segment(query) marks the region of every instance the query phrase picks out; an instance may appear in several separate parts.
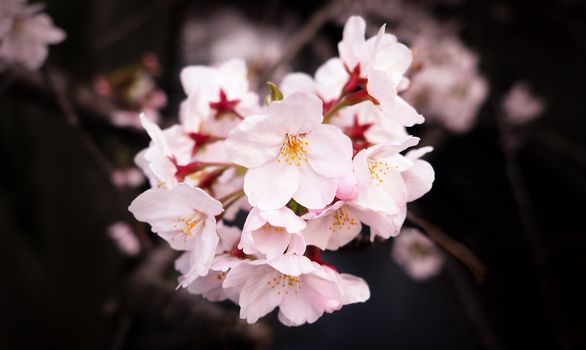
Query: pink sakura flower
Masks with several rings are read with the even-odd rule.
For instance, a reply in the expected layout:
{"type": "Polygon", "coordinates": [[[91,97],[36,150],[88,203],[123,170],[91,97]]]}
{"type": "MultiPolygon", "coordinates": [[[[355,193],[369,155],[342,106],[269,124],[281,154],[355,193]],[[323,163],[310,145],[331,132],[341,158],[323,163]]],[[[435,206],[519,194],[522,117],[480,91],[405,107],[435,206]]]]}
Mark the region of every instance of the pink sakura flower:
{"type": "Polygon", "coordinates": [[[239,304],[241,308],[240,317],[251,323],[255,322],[261,317],[271,312],[274,308],[279,307],[278,319],[285,325],[294,326],[315,322],[325,312],[330,313],[339,309],[345,304],[364,301],[369,297],[368,287],[364,281],[355,277],[347,275],[338,275],[334,270],[311,261],[306,256],[290,255],[284,255],[276,259],[267,261],[262,259],[243,262],[231,270],[227,276],[223,285],[228,288],[233,287],[240,289],[239,304]]]}
{"type": "Polygon", "coordinates": [[[258,97],[254,92],[250,91],[245,61],[238,59],[233,59],[217,67],[197,66],[191,66],[183,69],[181,73],[181,81],[188,98],[182,105],[181,118],[182,124],[188,133],[200,134],[225,137],[229,131],[237,125],[245,116],[258,111],[258,97]]]}
{"type": "Polygon", "coordinates": [[[301,218],[308,220],[306,229],[302,232],[306,244],[315,246],[323,250],[336,250],[345,245],[355,238],[362,231],[362,225],[358,213],[355,208],[343,201],[338,201],[321,212],[309,212],[301,218]]]}
{"type": "Polygon", "coordinates": [[[171,189],[159,188],[151,188],[140,195],[129,205],[129,211],[133,213],[137,220],[149,223],[153,231],[167,241],[173,249],[184,251],[191,251],[188,275],[205,275],[214,257],[219,239],[216,230],[216,221],[215,217],[223,211],[222,204],[210,196],[201,189],[184,183],[176,186],[171,189]]]}
{"type": "Polygon", "coordinates": [[[182,129],[177,125],[163,131],[155,124],[141,115],[141,122],[152,140],[151,144],[148,148],[137,155],[136,164],[143,169],[152,183],[159,187],[164,186],[169,188],[175,186],[179,181],[177,174],[192,162],[192,151],[195,144],[192,139],[185,135],[182,129]]]}
{"type": "Polygon", "coordinates": [[[342,40],[338,45],[338,49],[341,61],[350,75],[342,91],[352,92],[358,89],[363,89],[374,103],[390,114],[401,125],[410,126],[424,121],[423,117],[416,112],[410,105],[397,95],[397,90],[405,84],[404,74],[411,65],[412,57],[411,51],[404,45],[398,42],[395,36],[386,33],[384,24],[377,35],[366,40],[365,35],[366,22],[360,17],[354,16],[349,18],[345,25],[342,40]]]}
{"type": "Polygon", "coordinates": [[[370,101],[366,101],[356,105],[350,106],[341,110],[336,117],[332,118],[331,123],[343,130],[345,134],[349,136],[353,142],[355,153],[371,145],[388,142],[397,139],[403,138],[408,135],[404,127],[392,118],[391,114],[384,112],[370,101]]]}
{"type": "Polygon", "coordinates": [[[322,124],[322,103],[316,96],[299,92],[291,95],[280,101],[272,102],[267,108],[266,115],[256,115],[246,118],[238,127],[231,131],[226,143],[226,149],[230,160],[249,169],[245,175],[244,190],[251,204],[263,210],[279,209],[286,205],[292,198],[300,204],[311,209],[322,209],[333,200],[337,186],[337,179],[351,171],[352,146],[350,141],[337,127],[322,124]]]}
{"type": "Polygon", "coordinates": [[[43,13],[39,13],[45,6],[37,4],[27,5],[25,0],[5,0],[2,4],[2,9],[0,9],[0,61],[21,64],[25,67],[31,70],[36,70],[43,64],[48,55],[48,45],[58,43],[64,40],[66,35],[64,31],[54,26],[51,18],[47,15],[43,13]]]}
{"type": "Polygon", "coordinates": [[[447,129],[455,133],[464,133],[469,131],[475,124],[478,111],[486,99],[489,91],[489,85],[478,69],[478,55],[465,46],[458,38],[447,34],[441,37],[431,34],[415,38],[415,49],[422,68],[413,75],[410,86],[405,92],[403,97],[429,118],[441,124],[447,129]]]}
{"type": "Polygon", "coordinates": [[[113,184],[120,188],[128,187],[131,188],[135,188],[142,185],[144,182],[144,176],[142,172],[138,169],[134,167],[123,169],[118,169],[114,170],[111,176],[111,180],[113,184]]]}
{"type": "Polygon", "coordinates": [[[135,256],[139,254],[140,250],[140,244],[133,229],[128,223],[121,221],[114,223],[108,227],[107,233],[109,237],[113,240],[121,252],[128,256],[135,256]]]}
{"type": "Polygon", "coordinates": [[[373,146],[359,152],[354,158],[353,163],[358,185],[358,193],[353,202],[363,208],[378,211],[391,215],[399,213],[403,210],[405,203],[412,201],[420,197],[430,189],[434,179],[434,171],[430,164],[417,158],[433,149],[426,147],[403,156],[399,153],[408,147],[416,145],[420,139],[410,136],[401,140],[386,143],[373,146]]]}
{"type": "Polygon", "coordinates": [[[241,231],[235,227],[226,226],[219,222],[217,228],[219,239],[215,254],[207,274],[201,276],[190,274],[190,269],[193,252],[187,252],[182,255],[175,261],[175,268],[183,274],[179,279],[180,285],[185,288],[191,293],[201,295],[211,301],[219,301],[229,299],[236,303],[238,299],[239,290],[235,288],[224,288],[222,285],[229,270],[242,262],[244,257],[241,251],[236,248],[241,235],[241,231]]]}
{"type": "Polygon", "coordinates": [[[528,83],[524,82],[519,82],[514,84],[502,100],[501,107],[506,118],[511,124],[520,125],[530,122],[540,116],[546,110],[546,104],[544,100],[534,95],[532,90],[528,83]]]}
{"type": "Polygon", "coordinates": [[[358,153],[354,159],[354,171],[356,178],[356,189],[355,196],[337,202],[323,211],[311,211],[302,217],[308,221],[307,226],[302,233],[307,245],[313,245],[323,249],[335,250],[351,241],[361,232],[362,224],[370,226],[370,235],[371,241],[377,236],[385,238],[397,235],[406,217],[406,204],[422,196],[430,190],[434,179],[434,171],[430,164],[418,158],[433,150],[430,146],[408,152],[405,157],[398,153],[417,143],[418,139],[410,137],[399,142],[382,144],[368,148],[358,153]]]}
{"type": "Polygon", "coordinates": [[[326,110],[334,104],[342,94],[344,86],[349,79],[349,75],[340,59],[336,58],[331,58],[317,69],[314,78],[304,73],[291,73],[285,76],[280,86],[284,96],[288,96],[296,92],[305,92],[318,95],[317,96],[322,100],[326,110]]]}
{"type": "Polygon", "coordinates": [[[281,87],[284,96],[288,96],[295,92],[305,92],[317,95],[322,101],[325,114],[345,98],[351,99],[350,103],[359,103],[356,105],[344,108],[331,120],[331,124],[343,127],[351,127],[355,115],[359,115],[359,119],[365,119],[369,122],[377,122],[372,132],[373,135],[383,134],[378,138],[401,131],[404,126],[409,126],[423,121],[422,117],[407,103],[400,96],[389,96],[390,101],[383,110],[376,99],[376,104],[366,96],[362,96],[360,91],[348,90],[347,84],[357,84],[354,89],[364,88],[359,84],[364,84],[366,80],[362,82],[352,82],[352,77],[347,71],[341,60],[337,58],[331,58],[316,71],[315,79],[304,73],[293,73],[286,75],[282,82],[281,87]]]}
{"type": "Polygon", "coordinates": [[[306,225],[305,221],[297,216],[291,209],[284,207],[277,210],[269,210],[263,211],[257,208],[253,208],[250,212],[244,225],[242,238],[238,246],[245,254],[255,254],[260,253],[265,255],[268,260],[277,258],[285,253],[302,255],[305,251],[306,246],[300,231],[304,229],[306,225]]]}
{"type": "Polygon", "coordinates": [[[413,228],[402,230],[400,235],[395,239],[391,254],[393,258],[399,265],[403,267],[406,273],[415,280],[425,280],[438,274],[443,266],[444,262],[444,258],[442,254],[435,244],[418,230],[413,228]]]}

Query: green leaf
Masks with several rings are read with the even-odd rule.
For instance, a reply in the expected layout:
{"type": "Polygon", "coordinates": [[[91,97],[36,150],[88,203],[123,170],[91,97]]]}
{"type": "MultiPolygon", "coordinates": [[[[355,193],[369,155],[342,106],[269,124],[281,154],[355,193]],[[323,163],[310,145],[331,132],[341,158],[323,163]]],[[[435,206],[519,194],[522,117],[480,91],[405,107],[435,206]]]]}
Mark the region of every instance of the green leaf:
{"type": "Polygon", "coordinates": [[[268,87],[270,92],[270,102],[283,100],[283,96],[282,92],[277,85],[269,81],[267,84],[268,87]]]}

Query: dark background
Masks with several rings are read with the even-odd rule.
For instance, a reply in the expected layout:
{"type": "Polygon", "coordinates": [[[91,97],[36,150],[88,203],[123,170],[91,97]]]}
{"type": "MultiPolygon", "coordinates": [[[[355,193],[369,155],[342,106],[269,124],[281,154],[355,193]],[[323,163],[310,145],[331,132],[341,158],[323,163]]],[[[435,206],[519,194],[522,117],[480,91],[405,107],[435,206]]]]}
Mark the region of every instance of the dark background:
{"type": "MultiPolygon", "coordinates": [[[[479,284],[464,267],[451,258],[441,275],[421,283],[411,281],[389,257],[391,241],[362,251],[336,254],[329,257],[341,270],[364,277],[371,287],[371,299],[365,304],[351,305],[308,326],[285,328],[272,316],[266,321],[274,325],[273,349],[383,348],[404,349],[586,349],[586,310],[584,200],[586,193],[586,104],[584,98],[586,75],[586,7],[583,1],[561,1],[439,1],[432,7],[437,18],[462,21],[461,38],[479,53],[481,70],[491,84],[490,94],[479,115],[479,124],[472,132],[458,136],[450,135],[430,159],[437,173],[433,190],[417,203],[424,216],[471,249],[488,268],[484,283],[479,284]],[[548,112],[519,136],[521,145],[511,168],[504,157],[495,117],[497,103],[514,81],[527,80],[548,102],[548,112]],[[526,202],[519,207],[514,191],[525,191],[526,202]],[[511,180],[516,170],[520,170],[520,182],[511,180]]],[[[68,124],[53,98],[25,85],[2,83],[0,98],[0,210],[0,349],[54,348],[59,349],[195,349],[202,346],[190,343],[158,313],[132,313],[124,319],[112,304],[137,262],[123,257],[103,232],[114,220],[131,219],[125,208],[138,191],[118,191],[107,182],[80,143],[79,134],[68,124]]],[[[252,20],[278,29],[285,20],[292,36],[325,1],[216,1],[212,2],[115,0],[72,1],[47,0],[49,15],[69,34],[66,42],[51,48],[50,66],[66,71],[77,83],[91,80],[94,74],[136,61],[145,50],[157,52],[165,68],[160,83],[171,99],[165,115],[174,116],[179,102],[183,97],[177,74],[186,63],[181,58],[180,29],[186,18],[203,18],[229,4],[252,20]],[[124,37],[110,44],[108,40],[124,29],[124,37]]],[[[133,152],[148,144],[145,134],[115,129],[92,115],[81,112],[82,126],[105,154],[113,158],[122,145],[133,152]]],[[[294,69],[312,72],[318,66],[313,45],[308,44],[292,62],[294,69]]],[[[318,33],[333,50],[341,35],[341,26],[329,22],[318,33]]]]}

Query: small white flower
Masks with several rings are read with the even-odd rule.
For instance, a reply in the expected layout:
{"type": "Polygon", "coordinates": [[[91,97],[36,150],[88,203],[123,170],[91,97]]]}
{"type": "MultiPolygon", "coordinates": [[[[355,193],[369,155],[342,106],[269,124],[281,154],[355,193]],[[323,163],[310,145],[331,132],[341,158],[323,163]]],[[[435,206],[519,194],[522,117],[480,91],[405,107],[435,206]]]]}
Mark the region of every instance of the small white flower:
{"type": "Polygon", "coordinates": [[[181,71],[181,81],[188,98],[182,105],[181,120],[186,131],[202,133],[225,137],[231,129],[235,127],[245,115],[249,115],[258,111],[258,96],[249,89],[246,65],[243,60],[233,59],[217,67],[197,66],[189,66],[181,71]]]}
{"type": "Polygon", "coordinates": [[[544,100],[534,95],[529,85],[525,82],[519,82],[513,85],[502,101],[502,108],[504,115],[509,122],[516,125],[519,125],[527,123],[535,119],[545,112],[546,106],[544,100]]]}
{"type": "Polygon", "coordinates": [[[427,147],[404,156],[398,153],[409,147],[416,145],[420,139],[413,137],[409,137],[397,141],[376,145],[361,151],[354,158],[354,170],[358,184],[358,196],[352,201],[360,207],[392,215],[402,212],[406,203],[415,200],[430,190],[434,179],[434,170],[427,162],[417,159],[422,155],[432,150],[427,147]]]}
{"type": "Polygon", "coordinates": [[[444,262],[444,258],[442,254],[432,241],[416,229],[412,228],[402,230],[401,234],[395,239],[392,251],[392,257],[398,264],[402,266],[407,274],[415,280],[424,280],[434,276],[440,272],[444,262]]]}
{"type": "Polygon", "coordinates": [[[190,263],[190,271],[187,275],[205,275],[215,254],[216,248],[219,240],[216,231],[216,221],[215,217],[223,211],[222,204],[210,196],[204,191],[198,188],[182,183],[170,189],[160,188],[151,188],[140,195],[131,203],[129,210],[133,213],[137,220],[149,223],[153,231],[167,241],[173,249],[185,251],[192,251],[190,263]]]}
{"type": "Polygon", "coordinates": [[[271,312],[274,308],[279,307],[278,319],[287,326],[297,326],[307,323],[313,323],[326,312],[330,313],[339,309],[344,305],[367,300],[370,295],[367,284],[361,279],[345,274],[341,275],[330,268],[311,261],[306,256],[290,255],[284,255],[279,258],[271,261],[262,260],[246,261],[233,268],[228,274],[224,282],[224,287],[229,288],[233,287],[241,290],[239,298],[240,312],[240,317],[251,323],[255,322],[261,317],[271,312]]]}
{"type": "Polygon", "coordinates": [[[180,285],[185,288],[191,293],[201,295],[211,301],[219,301],[229,299],[236,303],[238,300],[239,289],[235,288],[224,288],[222,285],[229,270],[239,264],[243,261],[243,255],[237,249],[237,245],[241,235],[239,228],[226,226],[220,222],[217,226],[217,230],[220,240],[216,249],[216,253],[211,263],[210,268],[207,274],[200,276],[189,275],[192,256],[193,252],[187,252],[182,255],[175,261],[175,268],[183,274],[179,279],[180,285]]]}
{"type": "Polygon", "coordinates": [[[230,134],[226,142],[226,150],[231,161],[249,169],[244,178],[244,190],[252,206],[265,210],[280,209],[288,203],[292,198],[307,208],[316,209],[323,208],[332,201],[336,192],[337,178],[343,176],[351,170],[352,143],[337,127],[322,124],[322,103],[317,97],[304,93],[295,93],[281,101],[277,101],[270,104],[265,115],[256,115],[248,117],[235,129],[230,134]]]}
{"type": "Polygon", "coordinates": [[[457,38],[450,36],[439,38],[432,36],[422,36],[414,43],[417,56],[421,61],[422,69],[414,74],[409,87],[404,94],[405,99],[428,117],[438,122],[451,131],[457,133],[463,133],[468,131],[474,126],[477,114],[488,94],[489,87],[485,78],[479,73],[477,65],[478,58],[476,54],[464,46],[457,38]]]}
{"type": "Polygon", "coordinates": [[[125,222],[120,221],[114,223],[108,227],[107,233],[110,238],[114,241],[121,252],[129,256],[135,256],[139,254],[140,250],[140,244],[138,240],[134,231],[129,224],[125,222]]]}
{"type": "Polygon", "coordinates": [[[245,254],[255,254],[260,253],[266,255],[267,259],[274,259],[282,255],[287,251],[288,254],[297,254],[302,255],[305,251],[306,245],[302,235],[300,233],[306,226],[305,221],[300,218],[289,208],[284,207],[277,210],[272,210],[262,211],[257,208],[253,208],[250,212],[244,225],[242,237],[238,247],[243,250],[245,254]]]}

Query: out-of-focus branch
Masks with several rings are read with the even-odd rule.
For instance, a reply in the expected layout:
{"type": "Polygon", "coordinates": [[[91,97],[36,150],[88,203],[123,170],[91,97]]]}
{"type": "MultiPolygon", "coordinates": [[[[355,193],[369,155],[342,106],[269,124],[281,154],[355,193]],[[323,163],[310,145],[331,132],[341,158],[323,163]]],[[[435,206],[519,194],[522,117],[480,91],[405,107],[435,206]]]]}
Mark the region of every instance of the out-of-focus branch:
{"type": "Polygon", "coordinates": [[[294,59],[302,48],[304,47],[313,40],[319,30],[327,23],[348,9],[350,2],[346,0],[332,0],[314,13],[306,23],[288,42],[289,43],[285,50],[283,51],[281,56],[273,65],[268,67],[260,76],[259,82],[263,85],[266,81],[270,80],[273,75],[280,67],[294,59]]]}
{"type": "Polygon", "coordinates": [[[484,310],[478,297],[474,291],[469,279],[462,266],[458,264],[452,259],[447,259],[446,265],[446,269],[451,279],[456,292],[458,295],[468,317],[476,329],[487,350],[499,350],[503,349],[502,345],[493,328],[484,310]]]}
{"type": "MultiPolygon", "coordinates": [[[[70,77],[64,73],[55,69],[50,69],[51,80],[61,86],[62,94],[68,101],[74,112],[77,112],[78,120],[81,115],[90,117],[95,121],[110,124],[110,115],[115,109],[113,105],[106,100],[97,96],[89,86],[79,85],[72,87],[70,77]]],[[[15,67],[10,70],[12,81],[12,87],[23,89],[51,100],[56,96],[51,86],[47,84],[46,77],[39,72],[34,72],[15,67]]]]}
{"type": "Polygon", "coordinates": [[[532,141],[557,153],[562,157],[565,157],[573,161],[580,166],[586,166],[586,149],[575,144],[566,138],[552,130],[540,129],[534,129],[530,136],[532,141]]]}
{"type": "Polygon", "coordinates": [[[447,235],[438,227],[413,213],[414,212],[409,211],[407,217],[411,222],[422,228],[429,238],[465,265],[474,275],[479,282],[482,282],[486,273],[486,268],[482,263],[466,246],[447,235]]]}
{"type": "Polygon", "coordinates": [[[67,95],[65,81],[58,81],[56,75],[48,69],[43,71],[45,80],[48,86],[62,111],[65,115],[65,119],[67,123],[75,132],[79,138],[82,145],[96,164],[98,168],[106,177],[108,182],[111,182],[111,178],[114,168],[110,161],[102,152],[97,145],[83,128],[80,124],[79,118],[74,108],[67,95]]]}
{"type": "Polygon", "coordinates": [[[225,310],[219,305],[211,303],[198,296],[190,294],[184,290],[176,290],[174,284],[170,281],[165,279],[165,273],[172,265],[178,253],[165,246],[154,248],[126,282],[122,291],[120,301],[122,308],[132,314],[158,315],[161,319],[177,330],[184,339],[205,348],[212,347],[227,349],[266,349],[270,344],[272,337],[271,329],[263,323],[249,324],[239,318],[235,312],[225,310]]]}
{"type": "MultiPolygon", "coordinates": [[[[548,265],[548,258],[545,246],[542,241],[533,212],[529,191],[525,185],[521,169],[517,162],[517,158],[519,146],[515,139],[520,136],[515,133],[513,128],[506,120],[503,115],[496,115],[496,122],[505,163],[505,171],[517,209],[518,213],[529,247],[531,251],[534,265],[538,273],[538,280],[540,285],[542,300],[558,342],[562,349],[567,349],[566,339],[555,299],[553,288],[551,272],[548,265]]],[[[497,106],[494,110],[499,110],[497,106]]]]}

